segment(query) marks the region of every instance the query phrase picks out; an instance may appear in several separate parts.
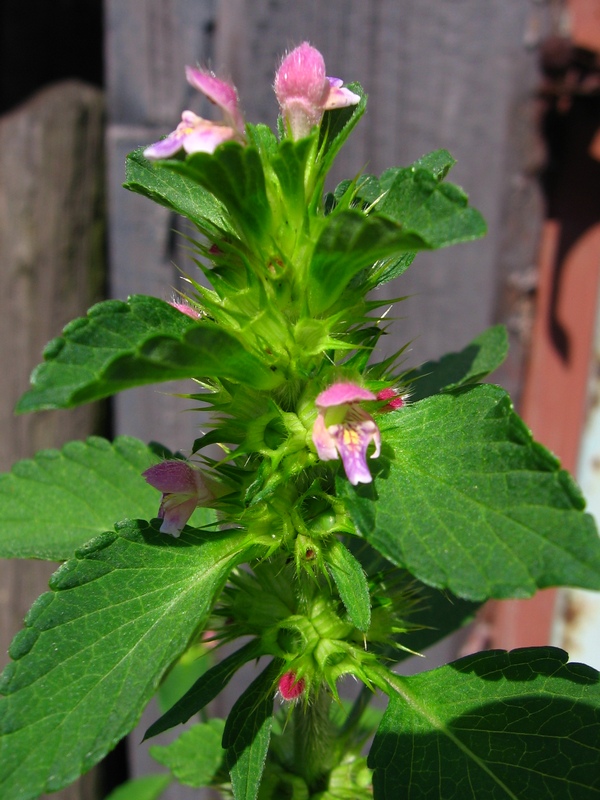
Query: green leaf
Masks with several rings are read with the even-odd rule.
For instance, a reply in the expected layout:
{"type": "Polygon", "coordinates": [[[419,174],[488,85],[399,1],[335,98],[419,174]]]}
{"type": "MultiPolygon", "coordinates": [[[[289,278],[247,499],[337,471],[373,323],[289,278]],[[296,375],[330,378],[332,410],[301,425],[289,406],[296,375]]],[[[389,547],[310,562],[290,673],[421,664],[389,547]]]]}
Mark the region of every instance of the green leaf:
{"type": "Polygon", "coordinates": [[[221,238],[224,230],[228,230],[229,225],[226,213],[222,206],[211,193],[199,186],[197,182],[184,174],[179,174],[164,169],[163,162],[151,162],[143,156],[143,146],[128,155],[126,159],[126,175],[125,188],[143,195],[176,213],[188,218],[212,238],[221,238]]]}
{"type": "Polygon", "coordinates": [[[170,776],[165,774],[154,774],[128,781],[117,788],[107,796],[106,800],[158,800],[166,788],[171,784],[172,780],[170,776]]]}
{"type": "Polygon", "coordinates": [[[172,666],[159,687],[156,698],[159,709],[163,713],[170,709],[194,684],[201,676],[205,674],[212,664],[212,645],[199,641],[192,644],[172,666]]]}
{"type": "Polygon", "coordinates": [[[160,460],[152,449],[135,438],[122,436],[111,443],[99,437],[90,437],[84,442],[72,441],[59,450],[39,451],[34,458],[21,461],[14,465],[11,472],[0,476],[0,497],[4,510],[0,527],[0,558],[41,558],[51,560],[65,560],[88,540],[112,528],[114,522],[128,517],[146,519],[156,516],[161,495],[142,478],[143,471],[160,460]]]}
{"type": "Polygon", "coordinates": [[[223,747],[227,749],[227,760],[235,800],[256,800],[264,767],[271,735],[273,707],[274,686],[280,670],[279,662],[274,660],[252,683],[235,703],[228,717],[223,736],[223,747]]]}
{"type": "Polygon", "coordinates": [[[307,138],[299,141],[284,140],[279,144],[277,153],[271,157],[271,165],[277,177],[281,189],[281,193],[286,205],[292,209],[301,220],[306,213],[306,204],[304,178],[306,170],[307,161],[312,149],[312,138],[307,138]]]}
{"type": "Polygon", "coordinates": [[[227,685],[237,670],[246,663],[262,655],[263,651],[259,640],[252,640],[239,650],[235,652],[205,672],[177,702],[155,722],[149,728],[144,735],[144,740],[148,739],[179,724],[187,722],[192,716],[200,711],[219,694],[227,685]]]}
{"type": "Polygon", "coordinates": [[[418,236],[425,242],[425,247],[433,249],[478,238],[484,235],[487,229],[483,218],[478,211],[468,206],[468,198],[460,188],[452,184],[440,182],[437,175],[424,168],[414,166],[389,170],[381,178],[382,187],[387,189],[386,195],[377,206],[377,212],[386,215],[401,224],[406,233],[418,236]]]}
{"type": "Polygon", "coordinates": [[[367,216],[356,209],[346,209],[326,217],[326,225],[316,244],[309,270],[309,304],[313,314],[320,314],[332,305],[340,296],[352,278],[363,269],[380,259],[402,250],[410,251],[420,249],[421,241],[411,234],[406,232],[395,222],[376,215],[367,216]]]}
{"type": "MultiPolygon", "coordinates": [[[[444,149],[441,149],[431,152],[423,156],[411,164],[411,169],[425,169],[431,173],[436,179],[443,180],[451,169],[457,162],[450,153],[444,149]]],[[[382,182],[386,182],[385,177],[387,173],[382,174],[382,182]]],[[[390,169],[390,173],[395,172],[390,169]]]]}
{"type": "Polygon", "coordinates": [[[154,746],[150,748],[150,754],[155,760],[169,768],[175,777],[181,784],[197,788],[211,785],[222,764],[225,754],[221,744],[225,724],[223,720],[214,718],[207,723],[197,724],[182,734],[177,740],[166,746],[154,746]]]}
{"type": "MultiPolygon", "coordinates": [[[[421,653],[456,630],[468,624],[481,604],[458,598],[446,590],[437,590],[418,581],[407,571],[399,570],[363,540],[353,536],[346,539],[350,551],[360,560],[363,570],[369,577],[383,575],[385,579],[386,590],[381,599],[386,606],[393,597],[397,607],[404,603],[407,612],[403,616],[408,631],[395,636],[383,649],[382,654],[384,658],[397,662],[401,661],[415,653],[421,653]],[[393,643],[397,642],[408,650],[399,650],[393,643]]],[[[380,589],[374,592],[373,603],[375,608],[380,601],[380,589]]]]}
{"type": "Polygon", "coordinates": [[[361,565],[348,549],[338,539],[334,539],[328,549],[325,556],[327,565],[334,580],[351,622],[360,630],[364,632],[368,630],[371,619],[371,610],[369,589],[365,574],[361,565]]]}
{"type": "Polygon", "coordinates": [[[206,619],[231,569],[252,552],[245,534],[235,531],[205,533],[186,528],[179,539],[166,536],[142,521],[119,524],[117,532],[97,537],[53,575],[50,591],[36,601],[9,651],[13,661],[1,676],[0,691],[6,696],[0,704],[0,796],[5,800],[25,800],[62,788],[99,761],[135,724],[169,665],[178,657],[206,619]]]}
{"type": "Polygon", "coordinates": [[[460,352],[447,354],[438,361],[426,362],[420,367],[405,374],[402,378],[411,385],[411,400],[416,401],[443,391],[447,391],[479,382],[502,364],[508,353],[508,339],[505,327],[501,324],[488,329],[478,336],[460,352]]]}
{"type": "MultiPolygon", "coordinates": [[[[424,653],[425,650],[472,621],[482,603],[469,601],[455,596],[447,591],[436,590],[423,584],[415,583],[414,590],[417,604],[415,609],[408,612],[408,624],[415,627],[397,638],[399,643],[415,653],[424,653]]],[[[401,661],[411,656],[410,652],[394,650],[393,655],[393,661],[401,661]]],[[[388,655],[392,655],[388,650],[388,655]]]]}
{"type": "Polygon", "coordinates": [[[325,113],[319,132],[319,148],[322,160],[320,173],[324,176],[328,173],[337,154],[366,110],[367,96],[360,84],[355,81],[345,86],[361,98],[357,105],[332,110],[325,113]]]}
{"type": "Polygon", "coordinates": [[[529,800],[591,800],[600,796],[600,771],[597,764],[600,747],[600,675],[590,667],[567,661],[567,654],[555,648],[527,648],[510,652],[494,651],[473,655],[438,669],[408,678],[394,678],[389,705],[373,744],[368,763],[374,770],[374,800],[415,800],[427,797],[449,800],[529,800]]]}
{"type": "Polygon", "coordinates": [[[217,377],[247,384],[259,389],[274,388],[280,381],[280,377],[255,356],[248,352],[234,336],[211,322],[194,320],[160,299],[136,294],[126,302],[111,300],[93,306],[86,317],[77,319],[66,326],[61,337],[51,341],[44,351],[44,362],[35,369],[31,378],[33,388],[23,395],[17,406],[18,413],[48,409],[67,408],[106,397],[134,386],[183,378],[217,377]]]}
{"type": "Polygon", "coordinates": [[[264,173],[260,156],[256,148],[252,146],[243,146],[236,142],[225,142],[213,154],[200,152],[189,155],[185,160],[169,160],[161,163],[162,167],[186,178],[189,182],[205,189],[226,207],[228,214],[246,240],[251,244],[257,240],[261,241],[270,227],[271,211],[266,189],[264,173]]]}
{"type": "Polygon", "coordinates": [[[406,252],[397,257],[384,259],[378,262],[373,269],[369,271],[365,278],[370,288],[374,289],[394,279],[404,273],[412,263],[417,255],[416,252],[406,252]]]}
{"type": "Polygon", "coordinates": [[[489,384],[431,397],[380,418],[385,452],[373,465],[377,473],[374,483],[354,488],[340,477],[338,487],[359,533],[394,564],[405,567],[421,581],[471,600],[530,596],[538,588],[562,584],[600,590],[600,542],[592,516],[581,513],[585,502],[571,478],[548,451],[532,440],[530,432],[514,412],[505,391],[489,384]]]}

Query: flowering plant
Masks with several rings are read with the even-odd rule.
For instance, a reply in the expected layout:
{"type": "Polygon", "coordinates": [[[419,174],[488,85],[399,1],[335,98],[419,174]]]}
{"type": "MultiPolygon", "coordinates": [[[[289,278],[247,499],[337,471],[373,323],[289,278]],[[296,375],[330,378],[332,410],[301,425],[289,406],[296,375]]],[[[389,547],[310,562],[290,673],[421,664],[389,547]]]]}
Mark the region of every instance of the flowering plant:
{"type": "Polygon", "coordinates": [[[18,411],[73,407],[143,383],[191,378],[190,401],[213,412],[210,430],[197,438],[186,458],[123,436],[111,443],[95,437],[21,462],[0,484],[11,505],[0,526],[0,555],[64,560],[13,642],[0,688],[0,794],[4,800],[26,800],[63,787],[100,760],[136,723],[144,707],[176,662],[209,638],[218,645],[246,640],[180,691],[146,733],[147,738],[188,720],[207,706],[242,666],[256,661],[258,671],[225,720],[198,721],[171,744],[151,751],[170,770],[119,788],[118,798],[157,798],[173,779],[194,787],[213,786],[237,800],[399,798],[592,798],[600,792],[597,764],[600,696],[598,674],[551,647],[478,653],[415,676],[400,676],[393,666],[466,624],[485,599],[528,596],[551,584],[600,589],[600,541],[577,487],[551,454],[533,440],[501,387],[478,383],[499,365],[507,351],[504,331],[495,327],[444,360],[408,369],[402,353],[377,361],[377,343],[386,332],[377,288],[403,274],[418,252],[480,237],[486,226],[461,189],[443,180],[454,162],[442,149],[406,167],[354,178],[325,193],[326,176],[338,152],[364,112],[367,98],[360,86],[327,76],[321,54],[305,42],[282,59],[274,85],[281,112],[277,136],[268,126],[245,124],[234,87],[203,69],[188,68],[187,79],[220,110],[218,122],[185,111],[173,134],[128,156],[126,186],[188,218],[198,231],[191,244],[206,284],[189,274],[185,291],[171,303],[142,295],[100,303],[48,345],[18,411]],[[352,702],[342,692],[346,675],[363,685],[352,702]],[[388,697],[385,714],[370,710],[368,701],[378,692],[388,697]],[[363,747],[376,734],[367,758],[363,747]]]}

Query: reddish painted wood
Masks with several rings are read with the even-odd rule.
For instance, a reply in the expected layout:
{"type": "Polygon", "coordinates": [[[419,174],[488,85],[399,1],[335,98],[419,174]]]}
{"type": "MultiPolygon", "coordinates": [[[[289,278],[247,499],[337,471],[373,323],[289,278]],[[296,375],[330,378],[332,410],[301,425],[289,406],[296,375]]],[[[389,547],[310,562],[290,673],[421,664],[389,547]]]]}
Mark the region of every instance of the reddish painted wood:
{"type": "MultiPolygon", "coordinates": [[[[600,205],[597,188],[597,167],[600,157],[598,119],[579,101],[573,112],[572,121],[565,126],[567,140],[562,156],[561,172],[554,187],[557,196],[548,198],[552,217],[546,220],[542,233],[538,265],[539,273],[537,305],[530,359],[523,396],[521,413],[536,437],[558,456],[564,467],[572,472],[576,471],[579,447],[585,421],[589,374],[591,369],[600,277],[600,205]]],[[[487,610],[485,624],[488,635],[488,646],[510,648],[551,643],[557,596],[557,590],[545,590],[529,600],[495,603],[487,610]]],[[[568,0],[572,42],[574,46],[600,53],[600,4],[595,0],[568,0]]],[[[565,102],[565,114],[569,114],[578,100],[565,102]]]]}
{"type": "Polygon", "coordinates": [[[596,0],[567,0],[567,5],[570,17],[570,38],[579,46],[593,51],[600,52],[600,3],[596,0]]]}

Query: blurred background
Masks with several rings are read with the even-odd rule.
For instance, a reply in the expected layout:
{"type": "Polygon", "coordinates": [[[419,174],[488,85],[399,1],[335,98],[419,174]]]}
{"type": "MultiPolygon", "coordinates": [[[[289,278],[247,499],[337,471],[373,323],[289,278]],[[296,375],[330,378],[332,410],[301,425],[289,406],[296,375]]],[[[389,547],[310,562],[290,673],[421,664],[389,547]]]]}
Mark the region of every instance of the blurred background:
{"type": "MultiPolygon", "coordinates": [[[[211,115],[183,77],[185,64],[207,65],[237,85],[247,120],[275,125],[277,108],[271,87],[276,64],[286,50],[307,39],[324,53],[328,74],[361,83],[369,96],[367,112],[337,162],[331,181],[410,163],[432,149],[447,148],[458,161],[449,178],[463,187],[487,220],[490,231],[484,240],[418,256],[408,273],[384,288],[391,297],[408,295],[397,307],[385,348],[389,353],[410,341],[406,367],[461,349],[490,324],[506,324],[511,344],[509,359],[494,379],[506,388],[534,433],[576,475],[595,514],[600,503],[600,467],[598,282],[600,257],[600,2],[593,0],[385,0],[181,0],[0,0],[0,398],[0,469],[39,450],[94,433],[110,436],[124,433],[186,451],[198,433],[198,421],[172,393],[178,386],[130,390],[109,404],[18,418],[11,413],[46,342],[97,300],[142,292],[169,299],[182,282],[177,267],[188,268],[180,220],[163,208],[123,190],[125,153],[173,130],[184,108],[211,115]]],[[[600,607],[593,593],[549,590],[531,600],[488,604],[470,631],[443,644],[428,658],[427,668],[475,649],[553,644],[567,648],[573,658],[600,667],[600,607]]],[[[45,589],[51,564],[0,563],[0,661],[33,599],[45,589]]],[[[108,761],[102,778],[93,775],[54,798],[100,798],[124,776],[147,770],[144,754],[122,747],[108,761]]]]}

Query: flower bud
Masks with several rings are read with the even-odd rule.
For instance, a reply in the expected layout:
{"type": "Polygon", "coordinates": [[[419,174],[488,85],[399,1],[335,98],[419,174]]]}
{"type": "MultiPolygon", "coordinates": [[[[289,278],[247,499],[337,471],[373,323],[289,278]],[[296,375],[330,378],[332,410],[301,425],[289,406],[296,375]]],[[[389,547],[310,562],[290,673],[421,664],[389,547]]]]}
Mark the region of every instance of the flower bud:
{"type": "Polygon", "coordinates": [[[158,513],[158,517],[163,520],[160,531],[178,537],[197,506],[209,504],[215,497],[211,484],[200,471],[194,468],[182,460],[175,459],[162,462],[151,467],[142,474],[149,484],[163,493],[158,513]]]}
{"type": "Polygon", "coordinates": [[[274,88],[281,110],[282,115],[292,138],[297,139],[308,136],[312,128],[320,123],[325,110],[358,104],[360,96],[342,87],[343,82],[339,79],[326,77],[324,59],[320,52],[305,41],[299,46],[291,51],[283,60],[275,78],[274,88]]]}
{"type": "Polygon", "coordinates": [[[279,679],[278,689],[279,693],[284,700],[289,701],[295,701],[304,693],[305,687],[305,682],[303,678],[298,678],[294,671],[288,671],[279,679]]]}

